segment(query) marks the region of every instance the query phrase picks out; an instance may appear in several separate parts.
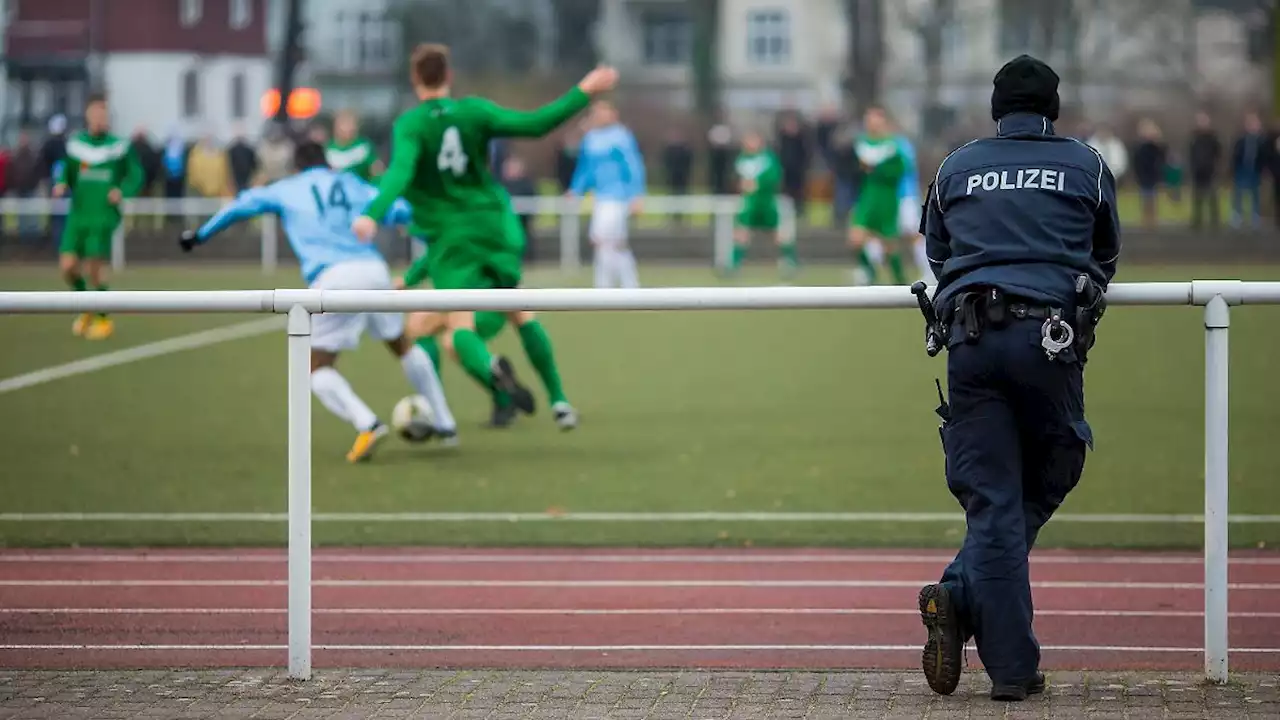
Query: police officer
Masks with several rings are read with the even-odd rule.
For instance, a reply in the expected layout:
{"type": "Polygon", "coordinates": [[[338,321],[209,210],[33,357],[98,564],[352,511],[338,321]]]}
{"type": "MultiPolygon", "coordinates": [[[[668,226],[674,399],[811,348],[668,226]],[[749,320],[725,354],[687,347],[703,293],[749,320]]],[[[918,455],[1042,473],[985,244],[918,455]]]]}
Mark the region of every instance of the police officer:
{"type": "MultiPolygon", "coordinates": [[[[925,234],[930,265],[939,282],[933,300],[937,311],[930,328],[948,347],[948,399],[940,409],[948,488],[966,510],[967,531],[963,546],[938,583],[925,586],[919,594],[920,612],[928,633],[922,665],[931,689],[949,695],[959,683],[965,642],[972,636],[992,684],[991,699],[1017,701],[1044,690],[1039,647],[1032,629],[1033,609],[1027,559],[1038,533],[1079,480],[1092,436],[1084,415],[1083,364],[1105,304],[1102,292],[1115,273],[1120,243],[1113,177],[1097,151],[1075,140],[1054,134],[1059,110],[1058,76],[1044,63],[1025,54],[1009,62],[995,75],[991,106],[997,135],[965,144],[942,161],[929,192],[921,231],[925,234]]],[[[927,315],[935,314],[922,296],[927,315]]]]}

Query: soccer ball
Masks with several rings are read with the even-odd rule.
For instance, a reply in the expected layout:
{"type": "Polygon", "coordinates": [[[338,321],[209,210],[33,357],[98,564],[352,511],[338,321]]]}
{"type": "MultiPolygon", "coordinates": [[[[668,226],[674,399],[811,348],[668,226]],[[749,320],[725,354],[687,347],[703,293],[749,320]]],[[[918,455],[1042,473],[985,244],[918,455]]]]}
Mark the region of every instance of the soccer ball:
{"type": "Polygon", "coordinates": [[[401,437],[407,441],[416,443],[425,442],[435,435],[436,431],[434,415],[424,396],[412,395],[401,399],[394,407],[391,416],[391,424],[401,437]]]}

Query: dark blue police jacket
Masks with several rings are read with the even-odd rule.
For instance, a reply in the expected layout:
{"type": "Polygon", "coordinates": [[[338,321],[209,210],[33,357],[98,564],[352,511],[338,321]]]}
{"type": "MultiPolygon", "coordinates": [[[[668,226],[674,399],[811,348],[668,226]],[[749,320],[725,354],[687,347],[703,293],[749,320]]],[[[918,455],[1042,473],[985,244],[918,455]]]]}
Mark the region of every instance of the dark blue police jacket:
{"type": "Polygon", "coordinates": [[[1086,273],[1105,288],[1115,273],[1120,245],[1114,178],[1098,152],[1078,140],[1055,135],[1051,121],[1039,115],[1018,113],[1003,117],[997,124],[997,136],[975,140],[953,151],[940,165],[928,195],[922,224],[930,264],[939,283],[933,299],[940,309],[948,307],[957,293],[979,286],[995,286],[1008,294],[1067,309],[1075,303],[1075,277],[1086,273]]]}

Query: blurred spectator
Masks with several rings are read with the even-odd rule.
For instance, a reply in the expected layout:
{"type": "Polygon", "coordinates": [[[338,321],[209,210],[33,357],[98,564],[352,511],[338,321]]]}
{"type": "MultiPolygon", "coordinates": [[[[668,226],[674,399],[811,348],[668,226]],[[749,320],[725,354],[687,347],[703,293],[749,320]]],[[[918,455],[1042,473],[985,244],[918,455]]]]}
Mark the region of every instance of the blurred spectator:
{"type": "Polygon", "coordinates": [[[291,174],[293,159],[293,145],[284,129],[275,123],[268,128],[259,144],[257,154],[260,169],[258,184],[265,184],[279,180],[291,174]]]}
{"type": "Polygon", "coordinates": [[[856,130],[850,125],[837,131],[832,137],[831,163],[835,182],[833,204],[833,224],[836,230],[846,230],[850,220],[849,215],[856,202],[859,182],[863,171],[856,155],[855,144],[856,130]]]}
{"type": "Polygon", "coordinates": [[[504,139],[500,138],[494,138],[489,141],[488,154],[491,174],[495,177],[499,178],[503,177],[506,161],[510,155],[508,142],[504,139]]]}
{"type": "Polygon", "coordinates": [[[1167,152],[1160,129],[1152,120],[1145,118],[1138,125],[1139,142],[1133,153],[1133,171],[1139,190],[1143,226],[1151,230],[1158,224],[1158,191],[1163,180],[1167,159],[1167,152]]]}
{"type": "Polygon", "coordinates": [[[1248,195],[1250,199],[1250,223],[1256,227],[1260,222],[1260,191],[1262,171],[1267,160],[1266,143],[1262,133],[1263,129],[1260,118],[1257,113],[1250,112],[1244,116],[1243,131],[1234,144],[1231,162],[1233,184],[1232,201],[1232,227],[1240,227],[1244,221],[1243,196],[1248,195]]]}
{"type": "Polygon", "coordinates": [[[708,135],[708,178],[712,193],[716,195],[736,194],[735,182],[731,176],[731,168],[738,150],[733,144],[733,133],[729,126],[723,123],[719,123],[710,128],[708,135]]]}
{"type": "Polygon", "coordinates": [[[131,147],[138,161],[143,174],[142,184],[138,191],[138,196],[150,196],[160,175],[161,169],[161,158],[160,153],[151,142],[146,127],[137,127],[131,139],[131,147]]]}
{"type": "MultiPolygon", "coordinates": [[[[523,161],[515,156],[508,156],[502,164],[500,178],[509,195],[513,197],[533,196],[537,193],[534,183],[527,173],[523,161]]],[[[526,239],[524,253],[525,261],[532,261],[535,257],[535,240],[533,232],[533,216],[523,212],[519,217],[526,239]]]]}
{"type": "Polygon", "coordinates": [[[192,149],[189,156],[187,178],[188,186],[195,194],[207,198],[229,197],[231,185],[230,171],[227,155],[211,135],[205,135],[192,149]]]}
{"type": "Polygon", "coordinates": [[[162,163],[165,181],[165,198],[182,198],[185,194],[188,155],[189,149],[178,128],[174,127],[170,131],[162,155],[162,163]]]}
{"type": "Polygon", "coordinates": [[[806,183],[811,163],[811,148],[798,115],[794,112],[787,112],[782,115],[779,125],[777,142],[779,159],[782,169],[784,191],[793,201],[797,218],[804,219],[805,213],[806,183]]]}
{"type": "MultiPolygon", "coordinates": [[[[693,150],[684,133],[677,129],[673,129],[668,135],[663,152],[663,164],[670,193],[674,195],[687,195],[690,189],[693,160],[693,150]]],[[[673,218],[674,222],[678,225],[683,224],[684,216],[677,213],[673,218]]]]}
{"type": "Polygon", "coordinates": [[[319,121],[309,126],[306,135],[307,139],[323,146],[328,144],[329,140],[329,134],[326,128],[319,121]]]}
{"type": "Polygon", "coordinates": [[[818,121],[815,127],[815,145],[827,168],[834,173],[836,135],[840,128],[840,116],[838,108],[827,106],[820,112],[818,121]]]}
{"type": "Polygon", "coordinates": [[[1219,208],[1219,201],[1216,190],[1216,176],[1222,156],[1222,143],[1212,126],[1212,120],[1206,112],[1198,112],[1195,117],[1195,125],[1189,146],[1188,157],[1191,185],[1191,224],[1193,228],[1201,228],[1203,219],[1203,210],[1207,207],[1210,226],[1216,228],[1220,225],[1219,208]]]}
{"type": "MultiPolygon", "coordinates": [[[[5,183],[8,193],[20,199],[30,199],[35,197],[39,190],[43,177],[43,171],[41,157],[31,140],[30,133],[24,130],[19,132],[16,143],[7,166],[5,183]]],[[[20,236],[26,238],[38,235],[38,223],[35,215],[23,213],[18,218],[20,236]]]]}
{"type": "Polygon", "coordinates": [[[237,194],[251,187],[254,178],[259,169],[259,163],[257,154],[253,147],[247,141],[243,127],[237,127],[235,137],[227,152],[227,157],[230,168],[232,183],[237,194]]]}
{"type": "Polygon", "coordinates": [[[581,134],[575,130],[563,136],[558,143],[555,164],[556,181],[561,194],[568,192],[576,169],[577,157],[581,140],[581,134]]]}
{"type": "Polygon", "coordinates": [[[1129,168],[1129,157],[1123,142],[1113,134],[1107,126],[1100,126],[1095,133],[1086,143],[1099,152],[1110,170],[1118,186],[1127,173],[1129,168]]]}

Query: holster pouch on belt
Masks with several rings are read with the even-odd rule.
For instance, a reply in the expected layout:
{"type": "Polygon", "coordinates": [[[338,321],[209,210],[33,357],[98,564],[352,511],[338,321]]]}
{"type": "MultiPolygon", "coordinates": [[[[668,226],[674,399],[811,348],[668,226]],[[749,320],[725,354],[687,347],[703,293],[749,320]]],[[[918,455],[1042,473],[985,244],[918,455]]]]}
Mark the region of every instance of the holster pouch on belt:
{"type": "Polygon", "coordinates": [[[980,292],[964,292],[957,295],[955,299],[955,322],[962,326],[965,334],[964,342],[968,344],[974,344],[981,338],[987,319],[986,309],[987,295],[986,291],[980,292]]]}
{"type": "Polygon", "coordinates": [[[1087,275],[1081,274],[1076,279],[1075,286],[1076,298],[1073,322],[1076,335],[1075,346],[1076,354],[1082,365],[1086,360],[1087,354],[1096,341],[1096,329],[1105,313],[1107,304],[1105,295],[1100,285],[1087,275]]]}

